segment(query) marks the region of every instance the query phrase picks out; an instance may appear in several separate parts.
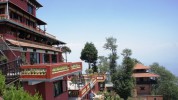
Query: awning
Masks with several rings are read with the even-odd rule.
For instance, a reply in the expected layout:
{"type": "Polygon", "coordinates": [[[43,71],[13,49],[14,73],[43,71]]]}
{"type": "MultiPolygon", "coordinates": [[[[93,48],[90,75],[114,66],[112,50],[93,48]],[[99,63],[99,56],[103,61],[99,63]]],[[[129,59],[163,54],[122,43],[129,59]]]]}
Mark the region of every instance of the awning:
{"type": "Polygon", "coordinates": [[[56,47],[45,45],[44,46],[39,44],[40,45],[37,44],[24,42],[10,39],[6,39],[7,42],[11,44],[16,46],[25,47],[36,48],[44,50],[48,50],[60,52],[62,51],[56,48],[56,47]]]}
{"type": "Polygon", "coordinates": [[[134,73],[133,76],[134,77],[136,78],[141,77],[159,77],[159,75],[152,73],[134,73]]]}

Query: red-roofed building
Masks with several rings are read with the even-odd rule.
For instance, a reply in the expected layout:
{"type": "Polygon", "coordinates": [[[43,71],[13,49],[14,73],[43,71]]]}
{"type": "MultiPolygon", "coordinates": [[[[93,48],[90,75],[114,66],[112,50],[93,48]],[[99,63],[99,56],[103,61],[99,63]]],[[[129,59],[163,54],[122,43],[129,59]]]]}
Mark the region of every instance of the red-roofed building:
{"type": "Polygon", "coordinates": [[[0,0],[0,50],[2,55],[7,57],[7,63],[3,64],[1,63],[0,69],[6,78],[6,84],[10,84],[16,81],[20,80],[24,89],[33,95],[37,92],[42,96],[43,100],[68,100],[68,96],[67,77],[71,75],[81,73],[82,69],[82,62],[63,62],[61,50],[56,47],[66,44],[59,40],[54,36],[46,32],[46,27],[45,29],[46,22],[41,20],[36,17],[36,10],[43,6],[36,0],[0,0]],[[22,59],[23,63],[21,63],[19,59],[22,59]]]}
{"type": "Polygon", "coordinates": [[[61,45],[64,45],[65,43],[59,40],[54,36],[46,32],[45,22],[41,20],[36,17],[36,10],[43,6],[36,0],[0,0],[0,56],[7,56],[7,62],[5,63],[0,61],[0,70],[6,78],[6,84],[10,84],[20,80],[24,89],[33,95],[38,92],[42,96],[43,100],[76,100],[80,99],[85,100],[89,99],[89,95],[92,89],[94,92],[103,91],[105,84],[105,79],[106,79],[105,75],[94,75],[91,77],[86,76],[84,83],[78,80],[76,84],[70,82],[70,77],[77,75],[76,76],[80,79],[79,75],[81,75],[82,69],[82,62],[63,62],[61,47],[61,45]],[[77,88],[72,85],[77,85],[77,88]],[[41,27],[44,27],[42,31],[41,27]]]}
{"type": "Polygon", "coordinates": [[[159,75],[152,73],[149,72],[149,70],[150,68],[141,64],[137,64],[134,66],[133,77],[136,78],[136,83],[135,92],[135,96],[143,98],[146,100],[163,100],[163,97],[161,96],[151,95],[152,85],[157,83],[156,79],[160,76],[159,75]]]}

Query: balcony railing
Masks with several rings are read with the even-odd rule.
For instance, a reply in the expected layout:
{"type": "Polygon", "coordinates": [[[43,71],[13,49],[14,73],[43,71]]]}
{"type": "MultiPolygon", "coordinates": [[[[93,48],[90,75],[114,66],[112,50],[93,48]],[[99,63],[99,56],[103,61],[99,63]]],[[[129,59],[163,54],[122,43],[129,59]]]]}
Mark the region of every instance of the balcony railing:
{"type": "Polygon", "coordinates": [[[5,2],[9,0],[7,0],[0,0],[0,2],[5,2]]]}
{"type": "MultiPolygon", "coordinates": [[[[56,39],[56,37],[48,33],[45,33],[47,32],[43,30],[38,27],[36,27],[30,26],[25,23],[21,22],[20,20],[16,20],[16,19],[9,18],[9,20],[22,26],[23,27],[24,27],[33,31],[37,33],[39,33],[47,36],[52,38],[56,39]]],[[[8,19],[8,16],[5,14],[0,14],[0,20],[7,19],[8,19]]]]}
{"type": "Polygon", "coordinates": [[[51,64],[47,64],[31,65],[25,65],[21,66],[21,73],[20,78],[23,79],[31,79],[35,80],[36,78],[36,80],[41,79],[51,79],[62,76],[73,73],[79,71],[83,70],[82,69],[82,64],[81,62],[77,62],[75,63],[63,63],[51,64]]]}
{"type": "Polygon", "coordinates": [[[9,84],[14,82],[18,80],[20,75],[20,65],[22,64],[22,60],[20,59],[16,59],[16,60],[9,62],[1,64],[0,65],[0,70],[5,77],[6,80],[5,81],[6,84],[9,84]]]}
{"type": "Polygon", "coordinates": [[[5,14],[0,14],[0,20],[7,19],[9,17],[5,14]]]}

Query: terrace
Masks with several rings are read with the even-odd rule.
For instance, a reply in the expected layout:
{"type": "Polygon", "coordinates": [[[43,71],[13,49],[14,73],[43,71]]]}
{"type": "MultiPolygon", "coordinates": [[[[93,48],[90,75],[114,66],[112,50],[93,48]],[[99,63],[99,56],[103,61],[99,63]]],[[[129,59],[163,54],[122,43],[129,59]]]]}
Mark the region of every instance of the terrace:
{"type": "MultiPolygon", "coordinates": [[[[30,26],[25,23],[24,23],[17,19],[8,18],[7,14],[0,14],[0,22],[6,21],[13,24],[17,25],[21,27],[29,30],[33,32],[38,33],[38,34],[49,38],[54,40],[58,41],[55,36],[52,35],[48,33],[44,30],[43,30],[38,27],[36,27],[30,26]]],[[[59,41],[60,42],[63,44],[63,42],[59,41]]]]}
{"type": "Polygon", "coordinates": [[[69,63],[62,63],[48,64],[44,64],[28,65],[22,65],[21,68],[21,72],[20,79],[23,81],[49,81],[59,78],[63,77],[63,76],[72,74],[78,72],[82,71],[82,64],[81,62],[77,62],[73,63],[67,62],[69,63]]]}

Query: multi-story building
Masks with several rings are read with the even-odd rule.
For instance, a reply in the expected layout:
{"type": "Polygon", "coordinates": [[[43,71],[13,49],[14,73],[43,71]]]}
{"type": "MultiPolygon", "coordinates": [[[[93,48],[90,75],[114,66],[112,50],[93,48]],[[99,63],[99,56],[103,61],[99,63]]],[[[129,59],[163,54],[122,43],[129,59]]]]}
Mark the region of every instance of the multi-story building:
{"type": "Polygon", "coordinates": [[[1,55],[6,56],[6,63],[1,65],[0,69],[6,78],[6,84],[12,83],[18,80],[20,80],[24,89],[33,95],[37,92],[42,96],[43,100],[59,100],[63,99],[64,100],[73,99],[77,100],[82,99],[89,99],[89,95],[92,90],[96,92],[104,90],[104,86],[105,76],[103,75],[93,75],[89,78],[85,77],[84,79],[87,81],[82,82],[74,83],[78,85],[78,88],[73,89],[71,82],[69,77],[77,76],[81,75],[82,67],[82,62],[63,62],[61,49],[56,47],[60,47],[61,45],[65,45],[65,43],[59,40],[54,36],[46,32],[45,26],[47,23],[41,20],[36,17],[36,10],[43,6],[36,0],[0,0],[0,47],[1,55]]]}
{"type": "Polygon", "coordinates": [[[143,98],[145,100],[163,100],[163,97],[159,95],[152,95],[151,93],[152,89],[152,85],[157,83],[157,81],[156,81],[159,76],[159,75],[152,73],[149,72],[150,68],[141,64],[136,64],[134,67],[133,76],[136,80],[135,95],[137,97],[143,98]]]}
{"type": "Polygon", "coordinates": [[[82,72],[82,62],[66,63],[62,62],[62,53],[60,49],[55,47],[66,44],[59,40],[54,36],[46,32],[45,25],[47,23],[41,20],[36,17],[36,10],[43,6],[35,0],[0,0],[0,47],[1,53],[7,57],[7,63],[3,65],[5,66],[0,68],[6,76],[6,83],[8,84],[12,82],[20,79],[21,82],[24,89],[33,95],[37,92],[42,96],[44,100],[60,100],[58,99],[68,100],[67,77],[73,74],[82,72]],[[23,63],[21,64],[18,59],[22,59],[23,63]],[[43,26],[43,30],[41,29],[43,26]]]}

